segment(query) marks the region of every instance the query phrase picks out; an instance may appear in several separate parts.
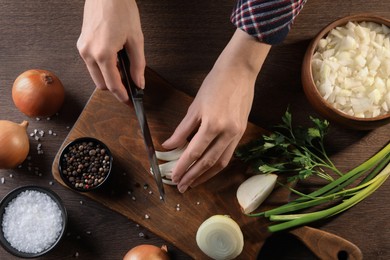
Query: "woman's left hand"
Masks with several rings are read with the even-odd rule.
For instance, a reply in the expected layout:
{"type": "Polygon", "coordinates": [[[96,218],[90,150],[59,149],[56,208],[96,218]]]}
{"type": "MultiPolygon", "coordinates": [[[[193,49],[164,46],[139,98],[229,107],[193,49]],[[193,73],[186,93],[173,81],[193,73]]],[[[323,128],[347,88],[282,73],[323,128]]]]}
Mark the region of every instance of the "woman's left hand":
{"type": "Polygon", "coordinates": [[[232,156],[234,151],[245,131],[253,99],[255,82],[259,71],[269,50],[270,46],[261,43],[238,29],[210,72],[205,79],[187,113],[170,138],[162,146],[167,149],[172,149],[184,145],[189,137],[194,134],[187,148],[180,158],[172,174],[172,180],[178,184],[179,192],[184,192],[190,187],[194,187],[211,178],[227,166],[232,156]],[[245,60],[244,55],[258,55],[258,57],[249,57],[245,60]]]}

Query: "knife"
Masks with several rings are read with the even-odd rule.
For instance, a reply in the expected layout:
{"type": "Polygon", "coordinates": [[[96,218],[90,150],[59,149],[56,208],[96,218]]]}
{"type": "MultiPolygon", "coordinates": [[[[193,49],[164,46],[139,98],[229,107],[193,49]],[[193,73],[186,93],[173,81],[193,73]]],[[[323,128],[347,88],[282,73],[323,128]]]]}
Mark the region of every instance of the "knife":
{"type": "Polygon", "coordinates": [[[156,183],[160,194],[160,199],[164,201],[165,193],[161,176],[160,168],[159,168],[154,146],[151,135],[148,125],[144,109],[143,102],[143,97],[144,93],[143,90],[138,88],[132,80],[129,74],[130,62],[128,58],[126,50],[122,48],[122,50],[118,52],[118,65],[122,80],[128,94],[132,101],[138,121],[140,125],[141,130],[146,148],[149,161],[153,174],[156,183]]]}

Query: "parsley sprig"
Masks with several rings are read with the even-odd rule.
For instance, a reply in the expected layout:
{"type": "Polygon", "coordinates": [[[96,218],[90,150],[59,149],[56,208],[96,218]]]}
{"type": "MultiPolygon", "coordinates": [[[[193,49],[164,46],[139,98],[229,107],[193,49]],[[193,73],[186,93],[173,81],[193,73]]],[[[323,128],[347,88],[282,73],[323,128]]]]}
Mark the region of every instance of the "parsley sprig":
{"type": "Polygon", "coordinates": [[[302,180],[308,178],[309,176],[316,175],[329,181],[335,180],[328,172],[330,171],[342,177],[342,174],[335,166],[329,158],[324,147],[324,139],[328,131],[329,125],[328,121],[310,117],[313,126],[306,128],[301,126],[293,127],[291,114],[288,109],[282,118],[283,123],[276,126],[270,134],[265,134],[259,139],[238,148],[235,155],[243,161],[253,163],[262,173],[282,173],[286,172],[295,174],[287,179],[289,181],[302,180]]]}

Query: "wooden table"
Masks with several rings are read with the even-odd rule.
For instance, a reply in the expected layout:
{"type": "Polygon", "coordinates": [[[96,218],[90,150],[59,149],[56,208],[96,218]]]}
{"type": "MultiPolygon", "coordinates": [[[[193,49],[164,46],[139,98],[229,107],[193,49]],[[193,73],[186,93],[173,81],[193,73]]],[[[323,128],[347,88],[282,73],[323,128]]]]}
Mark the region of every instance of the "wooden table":
{"type": "MultiPolygon", "coordinates": [[[[41,259],[121,259],[127,250],[138,244],[149,243],[157,245],[168,244],[174,259],[188,259],[186,255],[139,225],[87,198],[65,188],[54,181],[51,172],[51,166],[55,155],[92,93],[94,86],[76,48],[76,43],[80,30],[84,1],[57,0],[45,1],[0,0],[0,119],[20,122],[26,119],[30,121],[29,133],[36,129],[46,131],[45,136],[40,140],[44,154],[38,154],[36,147],[38,142],[31,138],[30,160],[25,162],[31,169],[0,170],[0,175],[5,181],[0,187],[0,198],[16,187],[29,184],[35,184],[51,188],[62,197],[69,214],[69,229],[66,237],[59,247],[41,259]],[[55,72],[64,83],[66,90],[66,101],[58,116],[38,120],[26,117],[16,109],[11,98],[12,83],[19,74],[30,68],[48,69],[55,72]],[[48,135],[50,129],[56,134],[48,135]]],[[[148,65],[180,90],[194,96],[214,62],[234,31],[228,19],[235,1],[161,1],[143,0],[139,4],[145,39],[145,51],[148,65]]],[[[371,12],[390,19],[390,2],[375,0],[369,2],[361,0],[339,1],[329,1],[309,0],[283,45],[273,47],[258,78],[254,103],[250,119],[254,123],[265,128],[277,123],[289,104],[297,123],[306,123],[308,115],[316,115],[305,98],[300,81],[300,68],[304,52],[310,40],[323,26],[342,16],[364,12],[371,12]]],[[[389,222],[390,186],[388,182],[369,198],[343,214],[315,226],[346,238],[360,247],[366,259],[390,259],[390,226],[389,222]]],[[[352,168],[372,155],[390,139],[390,124],[370,132],[352,131],[333,124],[327,146],[336,164],[343,170],[352,168]]],[[[307,249],[287,235],[280,234],[270,238],[265,248],[269,258],[288,259],[315,259],[307,249]]],[[[16,259],[1,248],[0,259],[16,259]]]]}

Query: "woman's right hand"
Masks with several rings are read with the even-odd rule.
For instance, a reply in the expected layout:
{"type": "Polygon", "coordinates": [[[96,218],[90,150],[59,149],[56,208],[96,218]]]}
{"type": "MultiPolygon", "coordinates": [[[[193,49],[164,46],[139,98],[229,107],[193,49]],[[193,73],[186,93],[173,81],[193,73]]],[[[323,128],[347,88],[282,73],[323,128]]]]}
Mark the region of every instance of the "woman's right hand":
{"type": "Polygon", "coordinates": [[[80,36],[77,42],[77,47],[82,57],[97,88],[110,90],[118,100],[125,103],[129,103],[129,98],[125,89],[121,81],[121,77],[117,68],[117,54],[124,46],[130,58],[130,74],[135,84],[140,88],[145,88],[144,72],[146,64],[144,52],[144,41],[138,8],[135,0],[86,0],[85,2],[82,28],[80,36]]]}

